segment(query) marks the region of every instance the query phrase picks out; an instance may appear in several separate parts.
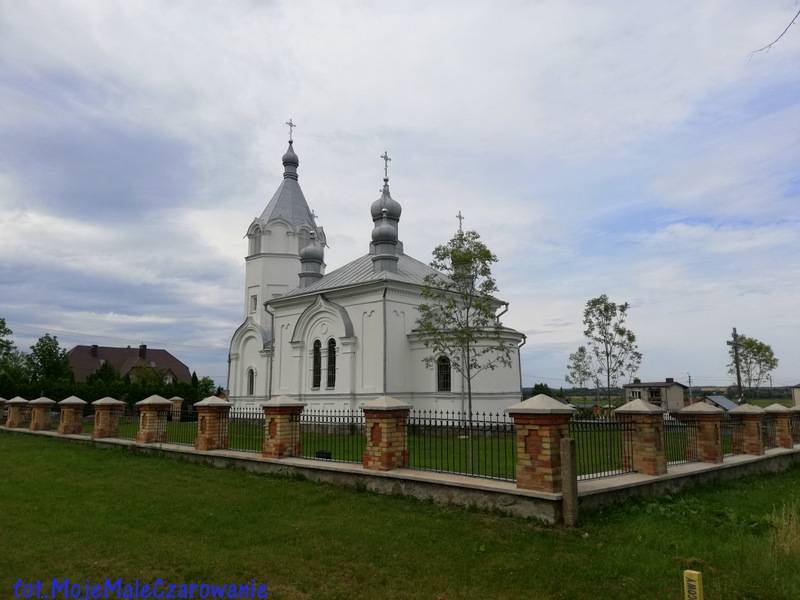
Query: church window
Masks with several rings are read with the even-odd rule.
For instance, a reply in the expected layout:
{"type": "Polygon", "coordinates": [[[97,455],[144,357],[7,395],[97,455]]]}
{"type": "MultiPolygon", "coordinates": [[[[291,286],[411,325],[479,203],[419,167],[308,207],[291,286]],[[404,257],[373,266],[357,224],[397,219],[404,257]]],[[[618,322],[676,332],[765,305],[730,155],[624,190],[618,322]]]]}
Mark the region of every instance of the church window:
{"type": "Polygon", "coordinates": [[[336,372],[336,342],[332,337],[328,342],[327,371],[327,388],[335,388],[336,372]]]}
{"type": "Polygon", "coordinates": [[[251,295],[250,298],[250,313],[254,313],[257,311],[258,303],[258,296],[256,295],[251,295]]]}
{"type": "Polygon", "coordinates": [[[312,360],[312,388],[317,389],[320,387],[321,379],[321,344],[320,340],[315,340],[313,345],[312,360]]]}
{"type": "Polygon", "coordinates": [[[437,392],[451,392],[451,362],[449,358],[445,356],[442,356],[437,359],[437,392]]]}
{"type": "Polygon", "coordinates": [[[248,369],[247,376],[247,394],[251,396],[254,395],[255,389],[255,373],[252,368],[248,369]]]}

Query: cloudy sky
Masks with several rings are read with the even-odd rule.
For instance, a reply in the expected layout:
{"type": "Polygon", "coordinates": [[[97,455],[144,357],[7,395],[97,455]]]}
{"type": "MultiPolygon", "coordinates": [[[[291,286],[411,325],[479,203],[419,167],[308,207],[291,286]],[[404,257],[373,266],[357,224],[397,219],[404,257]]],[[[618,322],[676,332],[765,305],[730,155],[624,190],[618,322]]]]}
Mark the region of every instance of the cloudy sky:
{"type": "Polygon", "coordinates": [[[496,271],[501,296],[512,303],[505,323],[529,335],[522,359],[525,381],[562,385],[567,355],[582,341],[581,312],[586,299],[602,293],[631,304],[631,321],[644,355],[641,376],[727,384],[725,339],[732,327],[771,343],[781,361],[775,384],[800,382],[800,26],[767,53],[750,54],[781,32],[798,8],[795,0],[696,0],[661,2],[252,2],[0,1],[0,310],[23,348],[47,330],[65,343],[166,346],[196,370],[224,385],[228,339],[243,315],[244,232],[279,184],[288,117],[295,119],[301,186],[329,236],[328,270],[365,252],[371,230],[368,206],[380,194],[383,149],[390,150],[393,195],[404,205],[401,233],[407,253],[427,262],[431,249],[455,231],[459,209],[501,258],[496,271]]]}

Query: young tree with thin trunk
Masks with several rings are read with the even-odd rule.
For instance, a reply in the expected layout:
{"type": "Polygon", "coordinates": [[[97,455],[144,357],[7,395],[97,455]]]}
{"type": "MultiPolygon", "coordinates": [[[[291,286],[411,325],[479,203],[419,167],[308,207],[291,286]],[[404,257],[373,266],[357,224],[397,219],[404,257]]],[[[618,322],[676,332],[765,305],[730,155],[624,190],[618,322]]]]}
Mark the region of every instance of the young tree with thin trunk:
{"type": "Polygon", "coordinates": [[[480,239],[478,232],[459,230],[452,239],[434,249],[431,266],[442,275],[427,275],[421,293],[427,302],[419,306],[417,329],[430,355],[424,359],[426,366],[433,367],[438,357],[443,355],[450,359],[451,368],[463,376],[467,388],[468,410],[471,419],[472,409],[472,382],[479,373],[501,367],[510,367],[514,346],[502,338],[503,328],[496,314],[498,308],[503,305],[492,295],[498,290],[490,268],[498,259],[480,239]]]}
{"type": "Polygon", "coordinates": [[[608,295],[604,294],[588,301],[585,308],[583,322],[585,327],[584,334],[588,341],[588,347],[595,361],[595,367],[598,377],[605,380],[608,404],[611,408],[611,390],[618,385],[619,380],[626,376],[633,376],[640,367],[642,356],[636,343],[636,336],[626,325],[630,305],[626,303],[620,304],[610,301],[608,295]]]}
{"type": "MultiPolygon", "coordinates": [[[[746,387],[758,391],[762,382],[777,368],[779,361],[770,345],[757,339],[740,334],[737,339],[740,371],[746,387]]],[[[729,348],[730,362],[728,366],[728,370],[731,375],[736,374],[735,356],[734,347],[729,348]]]]}

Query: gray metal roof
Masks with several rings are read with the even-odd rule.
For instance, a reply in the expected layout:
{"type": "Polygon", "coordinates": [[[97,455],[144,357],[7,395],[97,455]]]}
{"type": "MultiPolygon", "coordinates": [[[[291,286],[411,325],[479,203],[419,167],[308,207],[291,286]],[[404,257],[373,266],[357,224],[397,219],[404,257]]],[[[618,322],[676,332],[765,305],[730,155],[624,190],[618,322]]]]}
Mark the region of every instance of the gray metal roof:
{"type": "Polygon", "coordinates": [[[308,287],[291,290],[281,298],[297,296],[328,290],[376,281],[397,281],[422,286],[426,275],[432,274],[442,276],[439,272],[424,263],[404,254],[399,256],[397,273],[385,271],[375,273],[373,267],[372,254],[366,254],[327,274],[308,287]]]}
{"type": "Polygon", "coordinates": [[[307,202],[297,180],[285,178],[280,185],[259,218],[259,220],[266,224],[273,220],[280,219],[286,221],[296,228],[306,225],[313,230],[317,228],[307,202]]]}
{"type": "Polygon", "coordinates": [[[734,402],[726,397],[721,395],[712,395],[705,397],[708,401],[717,406],[727,411],[736,408],[738,405],[734,402]]]}

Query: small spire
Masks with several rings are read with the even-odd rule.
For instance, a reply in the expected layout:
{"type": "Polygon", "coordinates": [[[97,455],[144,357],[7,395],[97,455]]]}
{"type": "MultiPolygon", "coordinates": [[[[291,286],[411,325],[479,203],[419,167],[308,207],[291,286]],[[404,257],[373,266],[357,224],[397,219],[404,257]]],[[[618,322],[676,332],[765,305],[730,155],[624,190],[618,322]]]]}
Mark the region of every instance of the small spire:
{"type": "Polygon", "coordinates": [[[293,129],[297,126],[293,122],[291,118],[285,123],[289,128],[289,143],[292,143],[293,139],[293,129]]]}
{"type": "Polygon", "coordinates": [[[456,216],[459,222],[459,226],[458,227],[459,232],[463,232],[463,228],[462,225],[464,218],[460,210],[456,216]]]}

